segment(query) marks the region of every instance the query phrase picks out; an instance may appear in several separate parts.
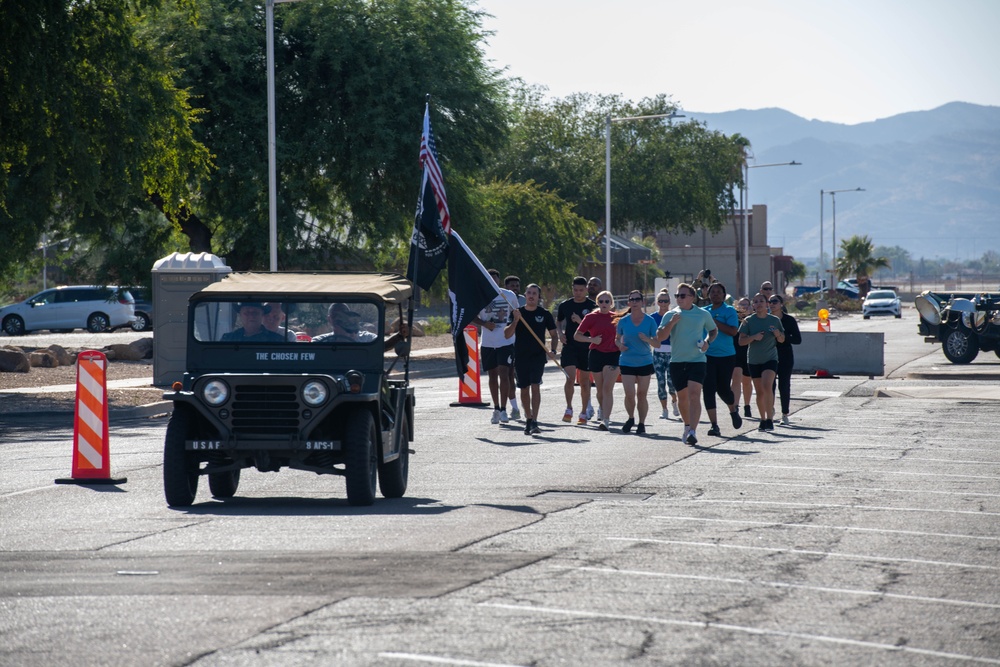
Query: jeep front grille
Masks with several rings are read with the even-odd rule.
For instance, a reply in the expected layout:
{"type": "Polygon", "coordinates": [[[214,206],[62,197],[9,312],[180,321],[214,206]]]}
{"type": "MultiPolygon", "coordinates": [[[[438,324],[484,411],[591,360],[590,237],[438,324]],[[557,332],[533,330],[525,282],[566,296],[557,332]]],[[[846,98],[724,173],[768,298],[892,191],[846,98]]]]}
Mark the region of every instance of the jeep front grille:
{"type": "Polygon", "coordinates": [[[293,385],[239,385],[234,388],[231,425],[234,434],[243,436],[266,435],[296,436],[299,428],[299,406],[297,398],[297,387],[293,385]]]}

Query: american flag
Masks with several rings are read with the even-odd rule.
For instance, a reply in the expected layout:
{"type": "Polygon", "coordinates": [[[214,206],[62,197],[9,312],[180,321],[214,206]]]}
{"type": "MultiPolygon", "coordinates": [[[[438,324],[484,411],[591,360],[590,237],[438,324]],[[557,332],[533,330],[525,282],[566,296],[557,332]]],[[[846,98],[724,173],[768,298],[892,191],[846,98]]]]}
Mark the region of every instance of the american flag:
{"type": "Polygon", "coordinates": [[[429,112],[429,105],[426,105],[425,110],[420,148],[420,163],[433,190],[442,227],[446,234],[450,234],[451,230],[450,223],[450,215],[448,209],[446,193],[443,179],[437,156],[437,152],[434,135],[431,126],[429,112]]]}

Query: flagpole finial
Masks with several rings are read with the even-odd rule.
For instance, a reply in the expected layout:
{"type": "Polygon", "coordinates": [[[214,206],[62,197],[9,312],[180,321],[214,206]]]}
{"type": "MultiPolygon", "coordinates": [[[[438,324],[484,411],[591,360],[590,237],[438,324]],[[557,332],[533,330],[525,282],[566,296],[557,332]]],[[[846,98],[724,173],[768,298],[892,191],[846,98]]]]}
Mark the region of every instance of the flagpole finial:
{"type": "Polygon", "coordinates": [[[427,104],[429,104],[431,100],[431,94],[429,93],[428,92],[425,96],[425,100],[427,104]]]}

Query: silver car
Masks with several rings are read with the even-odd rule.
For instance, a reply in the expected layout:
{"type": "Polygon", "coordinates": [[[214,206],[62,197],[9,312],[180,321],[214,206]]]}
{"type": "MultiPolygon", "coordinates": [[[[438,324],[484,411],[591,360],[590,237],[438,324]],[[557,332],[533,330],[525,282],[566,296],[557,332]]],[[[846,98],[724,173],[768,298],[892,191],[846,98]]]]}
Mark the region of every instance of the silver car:
{"type": "Polygon", "coordinates": [[[862,311],[864,319],[868,319],[873,315],[892,315],[897,318],[901,318],[901,301],[893,290],[872,290],[865,298],[862,304],[862,311]]]}
{"type": "Polygon", "coordinates": [[[6,334],[13,336],[23,335],[32,331],[48,329],[57,332],[68,332],[74,329],[85,329],[93,333],[104,332],[131,325],[135,318],[133,296],[127,290],[112,286],[68,286],[45,290],[19,303],[0,308],[0,326],[6,334]]]}

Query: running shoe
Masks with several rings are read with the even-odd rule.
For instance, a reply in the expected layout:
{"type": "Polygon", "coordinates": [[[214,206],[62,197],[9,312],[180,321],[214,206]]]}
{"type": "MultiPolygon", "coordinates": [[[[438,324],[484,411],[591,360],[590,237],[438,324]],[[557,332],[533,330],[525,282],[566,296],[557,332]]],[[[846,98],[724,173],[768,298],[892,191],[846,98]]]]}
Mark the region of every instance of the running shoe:
{"type": "Polygon", "coordinates": [[[774,423],[772,419],[768,419],[770,420],[766,420],[766,430],[769,431],[773,431],[774,429],[774,423]]]}
{"type": "Polygon", "coordinates": [[[697,439],[693,428],[688,434],[686,440],[686,444],[693,446],[697,444],[697,439]]]}
{"type": "Polygon", "coordinates": [[[767,430],[766,425],[766,420],[760,420],[757,431],[761,432],[765,432],[767,430]]]}
{"type": "Polygon", "coordinates": [[[531,423],[531,434],[539,434],[541,433],[540,429],[536,420],[532,420],[531,423]]]}
{"type": "Polygon", "coordinates": [[[566,409],[562,418],[562,422],[571,423],[573,416],[573,410],[571,407],[566,409]]]}
{"type": "Polygon", "coordinates": [[[594,411],[592,403],[588,403],[586,410],[586,417],[588,421],[594,416],[594,411]]]}
{"type": "Polygon", "coordinates": [[[588,419],[586,415],[586,413],[581,413],[578,418],[577,424],[580,425],[585,425],[588,423],[588,419]]]}
{"type": "Polygon", "coordinates": [[[679,417],[680,413],[677,401],[672,402],[672,410],[673,414],[675,417],[679,417]]]}
{"type": "Polygon", "coordinates": [[[641,435],[646,433],[646,429],[644,424],[643,423],[639,423],[636,427],[636,431],[635,431],[637,435],[641,435]]]}
{"type": "Polygon", "coordinates": [[[622,428],[623,433],[629,433],[635,424],[634,419],[630,417],[623,425],[622,428]]]}
{"type": "Polygon", "coordinates": [[[501,424],[505,424],[509,423],[509,419],[507,413],[505,409],[500,411],[499,417],[499,421],[501,424]]]}
{"type": "Polygon", "coordinates": [[[784,425],[789,425],[789,416],[787,413],[783,413],[781,419],[781,424],[784,425]]]}
{"type": "Polygon", "coordinates": [[[669,419],[669,409],[667,408],[663,408],[661,414],[661,419],[669,419]]]}
{"type": "Polygon", "coordinates": [[[603,431],[607,431],[609,430],[607,424],[602,420],[601,420],[598,425],[598,429],[603,431]]]}
{"type": "Polygon", "coordinates": [[[530,435],[531,433],[532,420],[528,419],[527,419],[525,423],[524,432],[525,435],[530,435]]]}
{"type": "Polygon", "coordinates": [[[707,435],[717,437],[721,437],[721,430],[717,424],[712,424],[711,428],[707,431],[707,435]]]}
{"type": "Polygon", "coordinates": [[[738,409],[730,413],[732,424],[735,429],[740,429],[743,423],[743,420],[739,413],[738,409]]]}
{"type": "Polygon", "coordinates": [[[512,406],[510,413],[510,419],[517,421],[521,419],[521,414],[517,406],[512,406]]]}
{"type": "Polygon", "coordinates": [[[751,418],[752,417],[751,408],[749,404],[745,404],[744,407],[744,414],[743,416],[747,418],[751,418]]]}
{"type": "Polygon", "coordinates": [[[496,409],[494,409],[492,413],[491,422],[493,424],[498,424],[500,421],[500,410],[496,409]]]}

